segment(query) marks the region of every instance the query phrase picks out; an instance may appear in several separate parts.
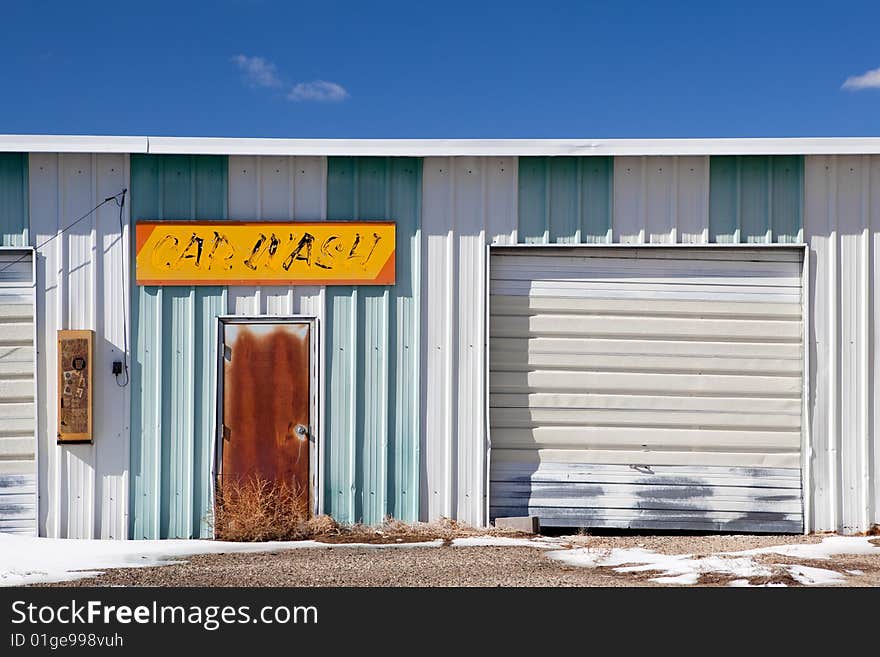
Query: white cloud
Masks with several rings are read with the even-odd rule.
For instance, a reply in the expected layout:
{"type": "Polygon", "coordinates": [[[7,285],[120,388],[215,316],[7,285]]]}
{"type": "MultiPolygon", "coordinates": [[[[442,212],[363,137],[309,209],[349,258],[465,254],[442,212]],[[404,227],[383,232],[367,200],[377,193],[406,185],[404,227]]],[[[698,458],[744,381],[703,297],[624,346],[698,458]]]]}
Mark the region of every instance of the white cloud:
{"type": "Polygon", "coordinates": [[[282,82],[277,73],[275,65],[271,62],[259,56],[249,56],[242,54],[238,54],[231,59],[243,73],[246,80],[250,86],[259,87],[277,88],[282,86],[282,82]]]}
{"type": "MultiPolygon", "coordinates": [[[[249,86],[254,87],[278,89],[286,86],[274,63],[262,57],[239,54],[230,59],[243,74],[244,79],[249,86]]],[[[286,94],[287,99],[294,102],[312,101],[317,102],[338,102],[348,98],[349,94],[345,88],[338,83],[322,80],[296,83],[286,94]]]]}
{"type": "Polygon", "coordinates": [[[322,80],[317,80],[309,82],[302,82],[295,85],[287,95],[288,99],[295,102],[306,101],[329,102],[337,102],[347,99],[349,95],[345,88],[336,83],[322,80]]]}
{"type": "Polygon", "coordinates": [[[863,74],[849,77],[843,84],[841,88],[853,91],[874,88],[880,88],[880,68],[867,71],[863,74]]]}

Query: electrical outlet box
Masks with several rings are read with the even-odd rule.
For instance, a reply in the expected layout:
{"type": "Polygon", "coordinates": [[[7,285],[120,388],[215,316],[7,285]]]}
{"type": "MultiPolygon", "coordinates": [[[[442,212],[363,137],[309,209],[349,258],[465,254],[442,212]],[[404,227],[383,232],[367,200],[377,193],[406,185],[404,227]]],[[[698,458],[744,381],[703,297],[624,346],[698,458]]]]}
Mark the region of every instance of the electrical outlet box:
{"type": "Polygon", "coordinates": [[[93,372],[94,332],[90,330],[58,330],[58,420],[57,437],[58,443],[91,443],[93,439],[92,426],[93,404],[93,372]]]}

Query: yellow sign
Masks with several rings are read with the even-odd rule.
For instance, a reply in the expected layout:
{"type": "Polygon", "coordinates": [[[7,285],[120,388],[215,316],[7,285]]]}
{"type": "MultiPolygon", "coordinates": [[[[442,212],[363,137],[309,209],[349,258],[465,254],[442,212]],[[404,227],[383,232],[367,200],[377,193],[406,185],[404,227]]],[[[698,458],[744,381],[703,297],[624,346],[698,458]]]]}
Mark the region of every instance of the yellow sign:
{"type": "Polygon", "coordinates": [[[348,285],[352,284],[393,285],[395,281],[395,224],[391,222],[231,222],[139,221],[136,226],[136,278],[139,285],[268,285],[291,284],[348,285]]]}

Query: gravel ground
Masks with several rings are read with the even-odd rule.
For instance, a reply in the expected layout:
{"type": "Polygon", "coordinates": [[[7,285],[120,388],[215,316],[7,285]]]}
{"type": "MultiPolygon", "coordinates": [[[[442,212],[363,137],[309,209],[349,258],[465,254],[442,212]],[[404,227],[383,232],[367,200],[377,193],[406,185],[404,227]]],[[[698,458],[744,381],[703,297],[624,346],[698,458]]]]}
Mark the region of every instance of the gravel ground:
{"type": "MultiPolygon", "coordinates": [[[[178,564],[161,567],[110,570],[98,577],[56,584],[55,586],[326,586],[506,586],[659,586],[649,579],[658,573],[619,573],[610,568],[584,568],[568,566],[547,558],[542,549],[527,547],[445,547],[377,548],[349,547],[336,544],[321,548],[305,548],[265,553],[199,555],[178,564]]],[[[564,539],[571,547],[612,548],[642,548],[662,553],[702,555],[792,543],[813,543],[822,541],[822,536],[712,536],[575,536],[564,539]]],[[[760,555],[757,560],[768,564],[795,563],[838,571],[857,570],[864,574],[847,576],[846,586],[880,586],[880,556],[838,556],[828,560],[806,560],[777,555],[760,555]]],[[[708,586],[726,585],[730,579],[723,576],[707,575],[699,583],[708,586]]],[[[797,586],[792,577],[780,574],[773,581],[797,586]]]]}

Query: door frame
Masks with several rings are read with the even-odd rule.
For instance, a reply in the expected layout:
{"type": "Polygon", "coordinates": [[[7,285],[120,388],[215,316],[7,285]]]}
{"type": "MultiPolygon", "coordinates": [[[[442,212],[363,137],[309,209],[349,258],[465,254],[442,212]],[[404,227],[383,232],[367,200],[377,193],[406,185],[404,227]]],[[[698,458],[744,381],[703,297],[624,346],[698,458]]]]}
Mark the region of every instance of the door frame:
{"type": "Polygon", "coordinates": [[[812,454],[812,363],[810,357],[811,345],[814,338],[810,278],[812,264],[809,244],[803,241],[788,243],[548,243],[509,243],[499,242],[485,245],[484,325],[484,368],[483,377],[485,437],[485,495],[484,504],[485,522],[489,524],[491,499],[491,462],[492,442],[491,438],[489,373],[490,369],[490,321],[491,263],[493,254],[522,255],[535,250],[567,254],[590,251],[637,250],[726,250],[732,252],[754,249],[764,251],[789,251],[801,254],[801,288],[802,368],[801,441],[800,447],[801,493],[803,516],[803,534],[810,534],[813,530],[813,491],[814,485],[811,460],[812,454]]]}
{"type": "Polygon", "coordinates": [[[211,472],[212,510],[215,503],[214,495],[217,477],[222,474],[222,448],[224,364],[224,327],[229,324],[307,324],[309,328],[309,382],[310,388],[309,415],[309,510],[314,517],[322,512],[322,501],[320,493],[323,479],[322,454],[323,442],[323,430],[321,426],[320,410],[321,387],[319,323],[317,316],[307,315],[217,315],[216,338],[214,429],[213,459],[211,472]]]}

